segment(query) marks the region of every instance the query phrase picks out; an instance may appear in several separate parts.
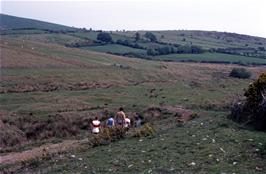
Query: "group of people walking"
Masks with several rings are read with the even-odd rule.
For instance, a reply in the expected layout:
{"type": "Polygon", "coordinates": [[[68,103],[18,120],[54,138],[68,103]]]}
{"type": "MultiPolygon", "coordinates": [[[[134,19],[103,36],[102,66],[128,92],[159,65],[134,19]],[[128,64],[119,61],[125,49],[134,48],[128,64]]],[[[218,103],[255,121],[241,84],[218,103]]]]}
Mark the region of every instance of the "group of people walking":
{"type": "MultiPolygon", "coordinates": [[[[116,126],[120,126],[126,128],[132,127],[131,126],[131,120],[127,117],[126,116],[125,112],[124,114],[124,110],[121,106],[115,116],[116,117],[111,116],[108,118],[105,124],[106,126],[110,128],[116,126]]],[[[102,125],[98,117],[94,117],[96,118],[91,122],[91,129],[92,133],[96,134],[100,133],[100,129],[102,125]]],[[[141,126],[142,119],[141,118],[139,114],[136,114],[135,119],[135,126],[137,127],[141,126]]]]}

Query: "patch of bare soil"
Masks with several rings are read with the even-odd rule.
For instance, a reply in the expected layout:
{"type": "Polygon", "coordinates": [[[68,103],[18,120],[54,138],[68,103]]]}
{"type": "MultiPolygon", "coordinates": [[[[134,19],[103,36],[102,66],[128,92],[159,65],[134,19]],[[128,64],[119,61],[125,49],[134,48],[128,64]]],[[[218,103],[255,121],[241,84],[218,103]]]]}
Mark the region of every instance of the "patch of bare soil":
{"type": "Polygon", "coordinates": [[[82,82],[71,85],[67,85],[59,84],[51,82],[45,82],[47,83],[42,83],[31,85],[26,84],[16,85],[12,87],[1,87],[0,89],[0,93],[18,93],[33,92],[37,91],[46,92],[61,90],[74,90],[72,91],[79,90],[97,89],[99,88],[109,88],[114,85],[108,83],[104,83],[92,82],[93,83],[86,82],[82,82]]]}
{"type": "Polygon", "coordinates": [[[177,121],[184,122],[186,122],[192,119],[193,119],[192,116],[193,112],[190,110],[186,109],[181,106],[171,106],[167,105],[169,106],[164,106],[163,108],[171,112],[180,114],[177,121]]]}
{"type": "MultiPolygon", "coordinates": [[[[58,153],[66,151],[78,147],[81,142],[77,140],[66,140],[62,142],[57,144],[48,144],[28,150],[21,152],[11,153],[7,155],[1,156],[0,157],[0,164],[2,165],[13,164],[19,162],[21,162],[36,158],[43,157],[56,153],[58,153]]],[[[87,140],[82,140],[85,141],[87,140]]]]}
{"type": "Polygon", "coordinates": [[[143,112],[143,115],[146,121],[147,119],[148,121],[160,118],[165,114],[170,114],[176,116],[177,116],[177,122],[181,122],[184,123],[192,119],[193,119],[193,112],[189,110],[184,108],[181,106],[176,106],[164,105],[160,107],[151,107],[147,109],[143,112]]]}

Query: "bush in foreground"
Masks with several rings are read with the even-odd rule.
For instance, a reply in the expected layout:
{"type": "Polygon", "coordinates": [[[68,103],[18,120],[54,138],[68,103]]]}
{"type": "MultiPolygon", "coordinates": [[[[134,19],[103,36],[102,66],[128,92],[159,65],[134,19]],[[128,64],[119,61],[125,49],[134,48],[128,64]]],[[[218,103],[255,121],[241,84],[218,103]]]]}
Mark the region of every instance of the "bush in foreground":
{"type": "Polygon", "coordinates": [[[150,136],[155,134],[155,130],[151,124],[147,123],[145,124],[140,128],[136,129],[133,134],[134,137],[139,137],[137,138],[143,137],[150,136]]]}
{"type": "Polygon", "coordinates": [[[90,142],[93,147],[110,144],[110,143],[118,140],[121,139],[125,138],[126,134],[126,129],[120,126],[116,126],[112,128],[102,128],[101,132],[98,134],[94,135],[91,141],[90,142]]]}
{"type": "Polygon", "coordinates": [[[266,130],[266,73],[262,73],[256,81],[250,84],[244,95],[245,95],[246,99],[244,101],[236,103],[233,107],[229,116],[229,118],[235,121],[246,124],[251,125],[256,129],[259,130],[266,130]]]}

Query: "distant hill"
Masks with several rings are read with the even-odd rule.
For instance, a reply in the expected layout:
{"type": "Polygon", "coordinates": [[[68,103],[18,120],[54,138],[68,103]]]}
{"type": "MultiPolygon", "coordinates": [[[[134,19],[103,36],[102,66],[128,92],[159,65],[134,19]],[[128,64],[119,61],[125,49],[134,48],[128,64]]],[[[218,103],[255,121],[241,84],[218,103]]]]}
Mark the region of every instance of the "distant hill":
{"type": "Polygon", "coordinates": [[[76,28],[62,25],[58,24],[51,23],[37,20],[24,18],[12,16],[4,14],[0,14],[0,28],[1,30],[16,29],[32,29],[51,30],[55,31],[64,30],[76,30],[76,28]]]}
{"type": "Polygon", "coordinates": [[[147,32],[151,32],[155,34],[157,38],[160,42],[179,44],[183,45],[188,44],[198,45],[204,48],[242,48],[246,49],[262,47],[266,47],[266,38],[254,36],[246,35],[235,33],[223,32],[211,31],[189,30],[170,30],[152,31],[148,31],[143,30],[139,31],[117,31],[114,33],[121,35],[127,36],[130,37],[134,37],[135,33],[138,32],[142,36],[147,32]]]}
{"type": "Polygon", "coordinates": [[[5,37],[12,35],[17,38],[26,39],[24,36],[27,35],[27,39],[40,42],[63,45],[67,47],[73,47],[81,49],[118,55],[152,60],[175,61],[207,62],[212,63],[234,63],[243,65],[252,64],[266,64],[266,38],[245,35],[234,33],[211,31],[185,30],[144,31],[146,30],[134,31],[104,31],[109,33],[112,38],[113,42],[109,43],[103,42],[97,39],[97,35],[103,31],[99,30],[92,30],[80,29],[52,23],[18,17],[2,14],[0,14],[1,21],[0,26],[0,35],[6,35],[5,37]],[[146,36],[147,32],[155,37],[153,41],[146,36]],[[134,38],[137,32],[139,33],[139,39],[134,38]]]}

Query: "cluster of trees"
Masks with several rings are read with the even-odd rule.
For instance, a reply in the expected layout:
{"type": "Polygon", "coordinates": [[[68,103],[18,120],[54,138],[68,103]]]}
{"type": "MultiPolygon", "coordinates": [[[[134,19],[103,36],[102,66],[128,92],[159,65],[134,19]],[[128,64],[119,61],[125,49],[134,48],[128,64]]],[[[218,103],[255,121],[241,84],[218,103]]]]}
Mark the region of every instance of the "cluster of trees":
{"type": "Polygon", "coordinates": [[[147,49],[147,54],[150,55],[154,56],[157,55],[177,54],[199,54],[204,52],[204,51],[201,47],[192,45],[178,45],[180,46],[166,45],[168,46],[152,48],[147,49]]]}
{"type": "Polygon", "coordinates": [[[157,42],[158,41],[156,36],[151,32],[146,32],[144,35],[144,37],[148,39],[152,42],[157,42]]]}
{"type": "MultiPolygon", "coordinates": [[[[147,39],[151,42],[158,42],[157,37],[155,36],[156,35],[151,32],[147,32],[142,36],[147,39]]],[[[136,32],[134,37],[135,39],[135,41],[140,41],[142,38],[140,33],[138,32],[136,32]]]]}
{"type": "MultiPolygon", "coordinates": [[[[150,32],[146,32],[144,35],[145,38],[149,39],[149,42],[153,42],[166,46],[160,46],[147,48],[142,46],[137,42],[141,40],[141,35],[137,32],[135,35],[135,39],[134,41],[127,39],[123,40],[119,38],[115,43],[113,40],[110,34],[105,32],[100,32],[97,36],[97,40],[98,40],[105,43],[114,43],[134,48],[142,49],[146,49],[147,51],[147,55],[150,56],[162,55],[173,54],[186,54],[184,53],[191,54],[196,54],[203,53],[204,51],[201,47],[193,45],[188,45],[168,44],[160,42],[159,42],[154,34],[150,32]]],[[[145,55],[137,55],[142,57],[145,55]]]]}
{"type": "Polygon", "coordinates": [[[138,42],[131,41],[127,39],[126,40],[118,39],[116,42],[116,44],[118,44],[130,47],[141,49],[146,49],[137,43],[138,42]]]}
{"type": "Polygon", "coordinates": [[[113,40],[110,34],[105,32],[100,32],[97,36],[97,40],[107,43],[113,43],[113,40]]]}
{"type": "Polygon", "coordinates": [[[263,47],[258,47],[258,49],[254,48],[247,47],[245,48],[223,48],[211,49],[208,51],[213,52],[222,53],[226,54],[239,55],[246,56],[259,57],[263,58],[266,57],[265,54],[258,52],[261,51],[265,51],[265,48],[263,47]]]}

